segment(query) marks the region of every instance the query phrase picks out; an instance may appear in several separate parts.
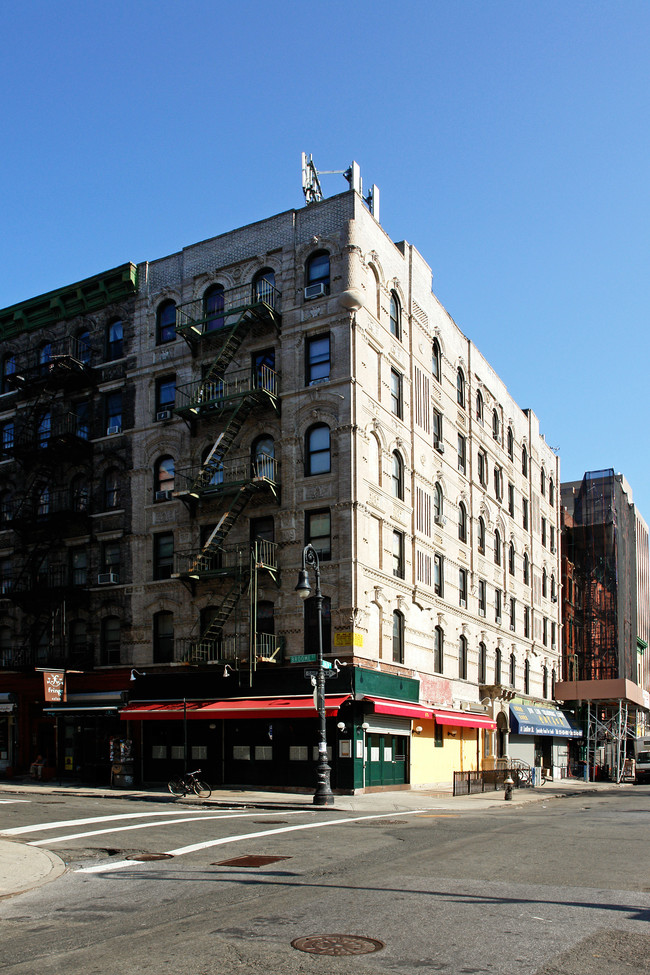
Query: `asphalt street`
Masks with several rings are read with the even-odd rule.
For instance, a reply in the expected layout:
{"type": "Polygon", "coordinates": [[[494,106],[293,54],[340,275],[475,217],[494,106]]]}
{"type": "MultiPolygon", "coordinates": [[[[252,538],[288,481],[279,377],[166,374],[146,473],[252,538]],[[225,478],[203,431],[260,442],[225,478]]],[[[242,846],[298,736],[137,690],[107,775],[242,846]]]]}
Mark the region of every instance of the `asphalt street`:
{"type": "Polygon", "coordinates": [[[334,972],[380,975],[422,972],[504,975],[630,975],[650,971],[650,884],[646,838],[650,821],[650,787],[585,791],[559,799],[550,792],[531,802],[453,800],[417,795],[382,797],[359,808],[316,809],[286,797],[270,809],[144,799],[132,803],[113,797],[50,793],[12,794],[0,790],[0,838],[3,843],[61,859],[66,870],[50,883],[0,901],[4,970],[12,975],[75,973],[185,975],[334,972]],[[309,952],[293,946],[299,938],[318,939],[330,935],[335,941],[308,941],[309,952]],[[344,951],[354,954],[313,954],[313,948],[344,951]],[[370,943],[379,950],[357,954],[370,943]]]}

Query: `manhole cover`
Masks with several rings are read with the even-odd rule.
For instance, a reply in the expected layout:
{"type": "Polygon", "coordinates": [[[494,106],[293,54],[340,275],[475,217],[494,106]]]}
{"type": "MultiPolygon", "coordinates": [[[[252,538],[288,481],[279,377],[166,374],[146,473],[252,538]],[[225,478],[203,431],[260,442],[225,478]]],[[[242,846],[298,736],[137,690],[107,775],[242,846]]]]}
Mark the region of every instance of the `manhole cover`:
{"type": "Polygon", "coordinates": [[[295,939],[291,943],[292,947],[305,952],[324,955],[341,956],[362,954],[375,952],[380,950],[385,946],[382,941],[371,938],[341,934],[331,934],[327,935],[313,936],[295,939]]]}
{"type": "Polygon", "coordinates": [[[289,859],[292,857],[284,856],[247,855],[211,864],[218,865],[251,868],[262,866],[279,861],[289,859]]]}
{"type": "Polygon", "coordinates": [[[173,854],[163,853],[145,853],[141,854],[129,855],[125,857],[126,860],[137,861],[145,861],[143,862],[168,859],[173,858],[173,854]]]}
{"type": "Polygon", "coordinates": [[[381,820],[376,820],[370,823],[364,822],[356,825],[368,826],[367,825],[377,826],[398,825],[406,825],[405,820],[401,819],[399,820],[383,819],[381,820]]]}
{"type": "Polygon", "coordinates": [[[253,822],[256,824],[268,825],[269,824],[286,824],[287,821],[279,819],[268,819],[266,820],[254,820],[253,822]]]}

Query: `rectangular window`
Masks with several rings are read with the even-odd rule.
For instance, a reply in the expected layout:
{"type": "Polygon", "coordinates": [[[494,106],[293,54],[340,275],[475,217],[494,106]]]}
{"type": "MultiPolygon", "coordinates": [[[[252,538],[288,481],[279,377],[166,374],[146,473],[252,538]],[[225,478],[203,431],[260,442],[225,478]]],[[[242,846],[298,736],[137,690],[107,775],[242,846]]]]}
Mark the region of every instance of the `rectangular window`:
{"type": "Polygon", "coordinates": [[[487,585],[486,580],[480,579],[478,585],[478,607],[479,615],[486,617],[486,601],[487,585]]]}
{"type": "Polygon", "coordinates": [[[171,578],[173,569],[174,551],[174,537],[172,532],[158,533],[154,537],[154,573],[153,577],[158,580],[171,578]]]}
{"type": "Polygon", "coordinates": [[[467,608],[467,569],[459,568],[459,606],[467,608]]]}
{"type": "Polygon", "coordinates": [[[307,339],[306,344],[306,385],[312,385],[328,381],[330,377],[330,336],[328,332],[326,335],[315,336],[307,339]]]}
{"type": "Polygon", "coordinates": [[[315,511],[307,511],[305,514],[305,536],[306,544],[311,544],[317,552],[320,561],[327,561],[331,559],[331,515],[329,509],[322,509],[315,511]]]}
{"type": "Polygon", "coordinates": [[[444,594],[444,556],[440,554],[435,554],[434,559],[434,593],[442,598],[444,594]]]}
{"type": "Polygon", "coordinates": [[[436,626],[434,633],[434,673],[443,674],[444,638],[444,634],[442,629],[440,626],[436,626]]]}
{"type": "Polygon", "coordinates": [[[71,551],[72,579],[73,586],[87,586],[87,552],[85,548],[78,548],[71,551]]]}
{"type": "Polygon", "coordinates": [[[156,413],[173,410],[175,403],[176,381],[175,375],[169,375],[156,380],[156,413]]]}
{"type": "Polygon", "coordinates": [[[544,617],[542,623],[543,639],[543,643],[546,647],[548,640],[548,621],[546,617],[544,617]]]}
{"type": "Polygon", "coordinates": [[[547,522],[546,518],[542,516],[541,521],[541,537],[542,545],[546,547],[547,535],[547,522]]]}
{"type": "Polygon", "coordinates": [[[529,504],[528,499],[524,498],[522,500],[522,514],[523,528],[528,531],[529,519],[529,504]]]}
{"type": "Polygon", "coordinates": [[[74,407],[74,411],[75,435],[79,438],[85,440],[89,440],[90,428],[90,404],[88,400],[84,400],[76,403],[74,407]]]}
{"type": "Polygon", "coordinates": [[[465,475],[466,472],[466,438],[462,434],[458,434],[458,470],[465,475]]]}
{"type": "Polygon", "coordinates": [[[402,420],[403,417],[403,378],[401,374],[394,369],[391,369],[391,407],[392,413],[402,420]]]}
{"type": "Polygon", "coordinates": [[[550,549],[553,554],[556,550],[555,539],[555,528],[552,524],[550,527],[550,549]]]}
{"type": "Polygon", "coordinates": [[[494,489],[497,500],[501,501],[503,496],[503,474],[501,468],[495,465],[493,472],[494,482],[494,489]]]}
{"type": "Polygon", "coordinates": [[[515,632],[516,626],[516,601],[514,598],[510,598],[510,630],[515,632]]]}
{"type": "Polygon", "coordinates": [[[553,621],[551,621],[551,646],[554,650],[556,647],[556,623],[553,621]]]}
{"type": "Polygon", "coordinates": [[[529,639],[530,636],[530,607],[526,606],[524,609],[524,636],[529,639]]]}
{"type": "Polygon", "coordinates": [[[433,446],[438,452],[442,453],[444,449],[443,440],[443,418],[441,413],[434,408],[433,411],[433,446]]]}
{"type": "Polygon", "coordinates": [[[515,489],[513,484],[509,482],[508,487],[508,508],[510,516],[514,518],[515,510],[515,489]]]}
{"type": "Polygon", "coordinates": [[[393,532],[393,576],[400,578],[405,578],[405,566],[404,553],[405,555],[404,533],[395,529],[393,532]]]}
{"type": "Polygon", "coordinates": [[[106,394],[105,401],[105,408],[106,430],[108,435],[121,432],[122,428],[122,391],[118,391],[106,394]]]}
{"type": "Polygon", "coordinates": [[[101,573],[107,575],[112,574],[114,578],[110,581],[119,582],[120,566],[120,544],[119,540],[112,540],[103,543],[101,554],[101,573]]]}
{"type": "Polygon", "coordinates": [[[404,663],[404,618],[400,612],[393,612],[393,663],[404,663]]]}
{"type": "Polygon", "coordinates": [[[477,472],[479,481],[483,487],[487,487],[488,475],[488,466],[487,453],[483,450],[478,450],[478,459],[477,472]]]}
{"type": "Polygon", "coordinates": [[[438,747],[442,748],[444,746],[443,731],[443,726],[436,722],[434,726],[434,747],[438,747]]]}
{"type": "Polygon", "coordinates": [[[495,622],[501,622],[502,610],[502,595],[501,590],[495,589],[494,603],[495,609],[495,622]]]}

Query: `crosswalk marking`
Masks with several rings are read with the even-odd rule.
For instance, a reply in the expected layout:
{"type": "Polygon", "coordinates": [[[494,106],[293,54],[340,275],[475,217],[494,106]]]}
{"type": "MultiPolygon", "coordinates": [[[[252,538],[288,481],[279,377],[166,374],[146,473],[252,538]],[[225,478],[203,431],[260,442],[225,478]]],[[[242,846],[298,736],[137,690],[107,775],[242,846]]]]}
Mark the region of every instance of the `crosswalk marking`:
{"type": "Polygon", "coordinates": [[[171,815],[182,816],[192,812],[196,815],[204,814],[205,810],[201,809],[194,810],[184,809],[175,811],[168,809],[163,812],[133,813],[84,818],[73,820],[65,820],[28,826],[17,827],[0,831],[0,835],[23,835],[29,833],[81,825],[130,819],[160,817],[171,815]]]}
{"type": "MultiPolygon", "coordinates": [[[[165,852],[172,856],[179,856],[205,849],[227,844],[290,832],[332,826],[343,825],[347,823],[386,818],[386,813],[370,815],[325,821],[319,821],[274,829],[225,837],[214,840],[206,841],[171,850],[165,852]]],[[[110,862],[90,867],[80,868],[74,872],[84,874],[101,873],[143,865],[136,861],[128,860],[110,862]]],[[[391,813],[391,818],[421,814],[427,810],[420,809],[406,812],[391,813]]]]}
{"type": "Polygon", "coordinates": [[[31,802],[31,800],[21,799],[0,799],[0,803],[8,804],[13,803],[21,803],[19,802],[26,803],[31,802]]]}
{"type": "MultiPolygon", "coordinates": [[[[152,828],[160,826],[173,825],[177,823],[192,822],[208,820],[217,820],[251,817],[249,813],[231,814],[200,815],[191,817],[161,820],[154,822],[140,823],[124,826],[118,826],[105,829],[76,833],[28,842],[28,846],[49,846],[53,844],[87,837],[132,830],[152,828]]],[[[287,811],[286,815],[297,814],[297,810],[287,811]]]]}

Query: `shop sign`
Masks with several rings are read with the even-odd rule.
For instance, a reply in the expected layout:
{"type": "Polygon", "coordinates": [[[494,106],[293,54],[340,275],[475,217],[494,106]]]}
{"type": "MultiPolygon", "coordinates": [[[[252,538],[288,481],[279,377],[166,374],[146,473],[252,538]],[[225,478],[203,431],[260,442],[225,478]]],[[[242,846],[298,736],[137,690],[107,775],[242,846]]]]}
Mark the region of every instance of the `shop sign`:
{"type": "Polygon", "coordinates": [[[60,671],[56,672],[44,672],[44,698],[46,702],[61,702],[66,700],[65,676],[65,672],[60,671]]]}

